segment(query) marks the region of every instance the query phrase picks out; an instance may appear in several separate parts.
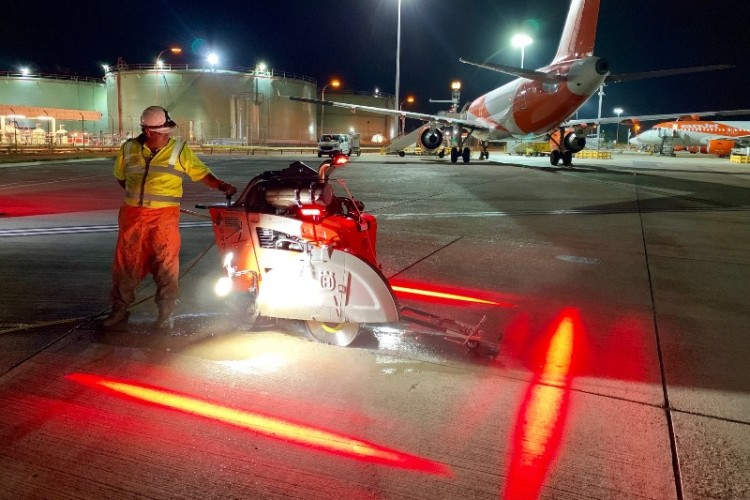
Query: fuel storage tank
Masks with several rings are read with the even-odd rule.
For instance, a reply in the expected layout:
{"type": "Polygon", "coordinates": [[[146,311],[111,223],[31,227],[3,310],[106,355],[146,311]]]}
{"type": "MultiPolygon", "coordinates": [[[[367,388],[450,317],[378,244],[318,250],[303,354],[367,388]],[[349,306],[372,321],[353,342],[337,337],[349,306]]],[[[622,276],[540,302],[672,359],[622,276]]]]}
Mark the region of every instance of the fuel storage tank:
{"type": "Polygon", "coordinates": [[[217,69],[184,65],[136,65],[118,64],[108,70],[105,76],[108,110],[114,121],[115,132],[123,136],[140,134],[139,119],[141,111],[150,105],[160,105],[167,109],[179,127],[174,137],[192,142],[255,145],[297,144],[312,143],[316,140],[314,108],[288,100],[288,96],[315,97],[316,83],[314,79],[299,75],[274,71],[217,69]]]}

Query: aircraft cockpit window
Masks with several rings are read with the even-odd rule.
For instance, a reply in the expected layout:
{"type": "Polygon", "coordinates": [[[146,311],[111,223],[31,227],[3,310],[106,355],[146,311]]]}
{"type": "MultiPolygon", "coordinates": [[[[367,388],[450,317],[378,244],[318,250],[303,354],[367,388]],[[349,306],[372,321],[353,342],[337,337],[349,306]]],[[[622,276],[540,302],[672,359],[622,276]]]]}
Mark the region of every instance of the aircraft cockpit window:
{"type": "Polygon", "coordinates": [[[543,83],[542,86],[542,90],[547,93],[556,93],[559,87],[559,83],[543,83]]]}

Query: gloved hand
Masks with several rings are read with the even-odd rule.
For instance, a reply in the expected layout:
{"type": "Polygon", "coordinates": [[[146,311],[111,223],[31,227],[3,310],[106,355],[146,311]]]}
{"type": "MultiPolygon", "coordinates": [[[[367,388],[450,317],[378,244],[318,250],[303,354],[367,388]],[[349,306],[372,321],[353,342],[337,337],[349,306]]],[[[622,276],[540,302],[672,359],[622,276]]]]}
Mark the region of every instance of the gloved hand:
{"type": "Polygon", "coordinates": [[[226,182],[222,181],[218,189],[222,192],[226,194],[227,196],[231,196],[235,194],[237,192],[237,188],[231,184],[226,182]]]}

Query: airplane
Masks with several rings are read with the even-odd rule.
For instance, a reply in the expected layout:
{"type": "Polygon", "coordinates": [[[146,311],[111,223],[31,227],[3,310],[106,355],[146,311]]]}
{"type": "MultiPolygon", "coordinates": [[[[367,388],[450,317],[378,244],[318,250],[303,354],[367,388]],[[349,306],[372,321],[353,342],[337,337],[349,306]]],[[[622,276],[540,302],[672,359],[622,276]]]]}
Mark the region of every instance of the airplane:
{"type": "Polygon", "coordinates": [[[631,139],[630,144],[637,146],[654,146],[661,147],[664,141],[670,138],[675,151],[686,150],[692,153],[699,152],[713,154],[721,157],[729,155],[735,146],[736,141],[750,140],[750,121],[709,121],[701,120],[696,117],[689,117],[673,121],[659,123],[631,139]]]}
{"type": "MultiPolygon", "coordinates": [[[[427,123],[419,129],[417,142],[423,151],[432,153],[443,147],[443,139],[451,127],[457,144],[450,149],[450,161],[456,163],[459,157],[468,164],[471,154],[467,141],[473,135],[480,139],[481,149],[480,159],[490,158],[487,148],[489,142],[503,142],[511,138],[526,139],[545,137],[550,139],[552,146],[550,161],[554,167],[561,161],[566,166],[571,166],[573,154],[585,148],[587,134],[592,125],[610,123],[646,117],[618,117],[585,120],[569,119],[606,83],[618,82],[730,68],[728,64],[617,75],[611,75],[608,60],[593,55],[600,0],[572,0],[555,57],[549,65],[535,70],[486,63],[480,65],[460,58],[459,62],[518,77],[512,81],[483,95],[466,105],[460,113],[428,114],[292,96],[291,100],[307,103],[337,107],[421,120],[427,123]]],[[[672,118],[677,115],[650,115],[653,120],[672,118]]],[[[706,111],[698,113],[705,116],[726,113],[706,111]]],[[[750,114],[747,110],[728,113],[750,114]]]]}

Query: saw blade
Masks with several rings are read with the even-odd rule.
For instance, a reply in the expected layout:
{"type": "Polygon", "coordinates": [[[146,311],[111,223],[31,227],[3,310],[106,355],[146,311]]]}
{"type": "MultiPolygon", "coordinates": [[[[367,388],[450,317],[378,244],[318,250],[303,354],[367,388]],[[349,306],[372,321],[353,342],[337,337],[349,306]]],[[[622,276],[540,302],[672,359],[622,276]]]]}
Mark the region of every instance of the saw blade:
{"type": "Polygon", "coordinates": [[[324,343],[341,346],[347,346],[357,337],[360,326],[358,323],[332,323],[309,320],[304,322],[307,330],[312,337],[318,341],[324,343]]]}

